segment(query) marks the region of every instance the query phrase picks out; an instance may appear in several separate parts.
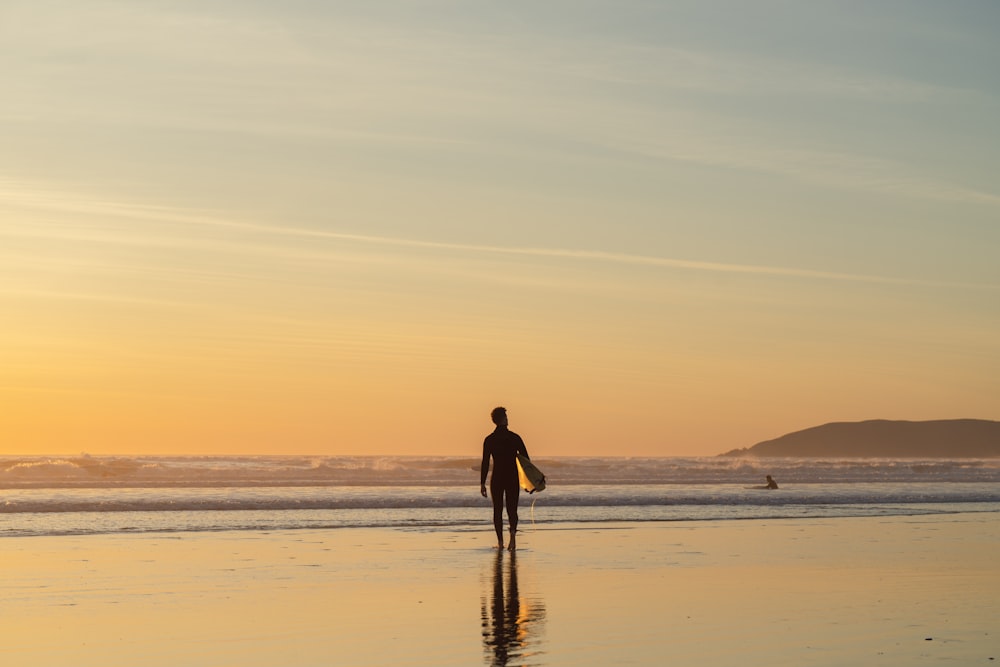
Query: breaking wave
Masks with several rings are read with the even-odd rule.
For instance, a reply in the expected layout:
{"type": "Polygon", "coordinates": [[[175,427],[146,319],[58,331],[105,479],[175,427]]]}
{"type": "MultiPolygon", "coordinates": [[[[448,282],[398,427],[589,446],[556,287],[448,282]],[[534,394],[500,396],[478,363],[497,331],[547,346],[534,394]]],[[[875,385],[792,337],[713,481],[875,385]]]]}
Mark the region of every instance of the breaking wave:
{"type": "MultiPolygon", "coordinates": [[[[479,459],[467,457],[338,456],[101,457],[82,455],[75,457],[0,457],[0,489],[55,488],[109,488],[306,486],[456,486],[478,481],[479,459]]],[[[758,484],[766,473],[781,481],[794,484],[888,482],[1000,482],[1000,459],[817,459],[813,458],[645,457],[556,457],[535,459],[551,482],[563,485],[734,484],[758,484]]]]}

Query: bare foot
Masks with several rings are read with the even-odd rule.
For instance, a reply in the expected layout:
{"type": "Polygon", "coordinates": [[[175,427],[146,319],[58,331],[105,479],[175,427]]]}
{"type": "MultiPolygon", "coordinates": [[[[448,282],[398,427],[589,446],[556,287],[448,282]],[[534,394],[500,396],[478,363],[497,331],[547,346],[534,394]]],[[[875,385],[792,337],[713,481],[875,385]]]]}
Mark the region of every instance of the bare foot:
{"type": "Polygon", "coordinates": [[[501,541],[499,544],[498,542],[498,549],[499,551],[503,551],[504,549],[504,545],[501,541]]]}
{"type": "Polygon", "coordinates": [[[514,538],[512,537],[509,543],[508,550],[508,551],[513,552],[516,550],[516,543],[514,538]]]}

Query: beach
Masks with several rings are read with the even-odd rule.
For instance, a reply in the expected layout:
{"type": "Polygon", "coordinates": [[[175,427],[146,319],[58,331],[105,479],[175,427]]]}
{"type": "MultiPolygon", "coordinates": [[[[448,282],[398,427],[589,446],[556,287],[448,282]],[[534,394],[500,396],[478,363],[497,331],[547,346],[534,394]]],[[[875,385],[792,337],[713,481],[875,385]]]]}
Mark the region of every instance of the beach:
{"type": "Polygon", "coordinates": [[[994,512],[923,516],[542,525],[523,520],[517,555],[496,552],[491,529],[418,530],[369,528],[11,537],[0,540],[5,575],[0,587],[0,659],[8,666],[222,665],[840,665],[989,664],[1000,658],[1000,526],[994,512]]]}

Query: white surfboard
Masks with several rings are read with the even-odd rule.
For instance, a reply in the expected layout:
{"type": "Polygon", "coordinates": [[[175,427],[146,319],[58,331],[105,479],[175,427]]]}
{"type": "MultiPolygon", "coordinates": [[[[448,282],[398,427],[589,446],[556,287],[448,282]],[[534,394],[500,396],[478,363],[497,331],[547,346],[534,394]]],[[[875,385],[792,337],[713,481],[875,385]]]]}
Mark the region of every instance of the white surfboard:
{"type": "Polygon", "coordinates": [[[545,489],[545,475],[525,456],[518,454],[516,458],[520,487],[530,494],[545,489]]]}

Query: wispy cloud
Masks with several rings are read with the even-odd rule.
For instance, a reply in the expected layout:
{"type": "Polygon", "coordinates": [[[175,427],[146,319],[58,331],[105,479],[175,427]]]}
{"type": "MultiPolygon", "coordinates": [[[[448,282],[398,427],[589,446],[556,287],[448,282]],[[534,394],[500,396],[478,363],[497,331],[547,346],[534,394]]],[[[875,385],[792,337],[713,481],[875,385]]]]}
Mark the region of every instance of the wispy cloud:
{"type": "Polygon", "coordinates": [[[1000,285],[925,280],[874,275],[824,271],[796,268],[689,260],[645,255],[578,249],[518,247],[431,241],[377,236],[296,228],[288,228],[239,223],[224,223],[213,221],[207,224],[225,224],[262,232],[318,238],[326,238],[400,247],[482,253],[527,257],[534,257],[651,266],[683,270],[825,280],[899,285],[947,287],[967,289],[1000,289],[1000,285]]]}
{"type": "Polygon", "coordinates": [[[652,158],[780,175],[828,187],[896,196],[910,199],[971,204],[1000,207],[1000,194],[946,182],[931,176],[918,174],[910,166],[886,159],[854,153],[786,148],[764,147],[744,138],[734,137],[726,140],[721,132],[717,137],[704,136],[671,139],[662,137],[640,141],[623,138],[614,142],[619,149],[652,158]]]}
{"type": "MultiPolygon", "coordinates": [[[[275,239],[343,241],[375,246],[453,252],[459,254],[489,254],[508,257],[541,258],[610,264],[650,266],[676,270],[779,277],[793,279],[981,290],[999,290],[1000,285],[816,270],[807,268],[729,263],[587,249],[495,245],[364,234],[354,232],[265,223],[234,219],[219,215],[173,208],[75,196],[64,192],[51,192],[39,187],[0,181],[0,203],[22,208],[51,209],[132,220],[176,223],[231,232],[229,249],[247,248],[246,235],[261,235],[275,239]]],[[[38,230],[42,237],[61,236],[74,240],[89,232],[76,228],[38,230]]],[[[91,238],[110,243],[121,242],[130,243],[143,242],[139,233],[128,238],[107,234],[100,234],[91,238]]],[[[32,236],[35,231],[22,225],[4,227],[0,223],[0,235],[32,236]]],[[[274,246],[257,243],[251,245],[258,252],[274,246]]],[[[311,248],[304,251],[312,255],[317,251],[311,248]]],[[[154,239],[150,243],[160,243],[163,239],[154,239]]],[[[186,241],[197,245],[202,241],[186,241]]]]}
{"type": "MultiPolygon", "coordinates": [[[[435,148],[446,146],[494,156],[510,149],[526,155],[562,150],[566,143],[657,160],[773,174],[823,186],[925,200],[1000,206],[1000,194],[881,157],[876,147],[853,147],[825,138],[806,114],[790,114],[777,102],[761,122],[772,134],[764,139],[744,120],[761,99],[772,97],[840,103],[859,99],[924,105],[939,102],[975,104],[988,97],[987,92],[949,87],[944,80],[918,81],[878,68],[864,69],[758,52],[729,50],[716,41],[665,44],[606,35],[599,30],[575,32],[544,23],[532,29],[489,22],[474,9],[434,15],[408,14],[409,22],[387,21],[380,11],[363,9],[332,17],[291,8],[271,14],[265,9],[227,17],[202,9],[68,4],[59,21],[41,16],[31,3],[14,4],[18,32],[8,35],[24,71],[9,80],[25,89],[11,98],[19,119],[54,119],[100,125],[181,128],[219,136],[236,133],[282,139],[312,137],[357,150],[427,150],[426,159],[433,163],[435,148]],[[788,136],[773,140],[782,118],[791,117],[811,130],[819,148],[807,149],[788,136]],[[316,20],[321,21],[326,39],[311,39],[316,20]],[[81,94],[80,79],[101,94],[81,94]],[[727,102],[709,107],[704,95],[727,102]]],[[[668,13],[645,8],[654,19],[665,20],[668,13]]]]}

